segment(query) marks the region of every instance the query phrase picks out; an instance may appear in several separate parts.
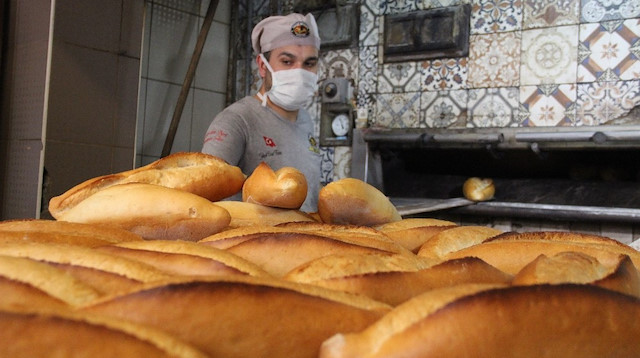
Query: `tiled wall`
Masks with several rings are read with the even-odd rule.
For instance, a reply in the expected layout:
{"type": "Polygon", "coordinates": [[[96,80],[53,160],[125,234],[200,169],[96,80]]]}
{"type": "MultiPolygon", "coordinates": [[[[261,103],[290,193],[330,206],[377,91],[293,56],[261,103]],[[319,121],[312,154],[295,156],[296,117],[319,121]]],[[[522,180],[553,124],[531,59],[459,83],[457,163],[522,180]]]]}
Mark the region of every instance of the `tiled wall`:
{"type": "MultiPolygon", "coordinates": [[[[443,128],[572,126],[616,124],[616,119],[640,103],[640,3],[635,0],[608,1],[600,0],[571,0],[561,1],[539,0],[364,0],[348,2],[360,5],[359,47],[321,52],[319,78],[350,77],[356,84],[356,105],[368,111],[368,125],[392,128],[443,128]],[[471,3],[470,50],[468,57],[382,64],[383,19],[385,15],[462,4],[471,3]]],[[[604,234],[628,242],[640,234],[627,225],[599,225],[559,222],[535,222],[523,220],[509,220],[502,222],[485,222],[507,230],[570,229],[604,234]]],[[[323,148],[323,183],[349,176],[351,156],[350,147],[323,148]]],[[[247,67],[247,32],[234,40],[237,50],[246,56],[237,62],[237,98],[257,89],[255,66],[247,67]],[[254,75],[248,89],[246,79],[251,71],[254,75]]],[[[270,12],[265,1],[245,0],[238,3],[240,26],[250,28],[270,12]],[[249,5],[254,10],[253,17],[250,22],[246,16],[249,5]]],[[[286,13],[294,7],[296,1],[282,1],[282,12],[286,13]]],[[[320,112],[320,101],[310,106],[310,112],[317,117],[320,112]]]]}
{"type": "MultiPolygon", "coordinates": [[[[136,148],[136,166],[152,162],[161,156],[167,133],[203,21],[209,5],[209,0],[145,0],[145,29],[141,75],[136,148]]],[[[200,151],[206,130],[214,116],[226,106],[227,72],[229,54],[230,0],[220,0],[198,64],[197,70],[184,107],[176,135],[173,143],[172,152],[183,151],[200,151]]]]}

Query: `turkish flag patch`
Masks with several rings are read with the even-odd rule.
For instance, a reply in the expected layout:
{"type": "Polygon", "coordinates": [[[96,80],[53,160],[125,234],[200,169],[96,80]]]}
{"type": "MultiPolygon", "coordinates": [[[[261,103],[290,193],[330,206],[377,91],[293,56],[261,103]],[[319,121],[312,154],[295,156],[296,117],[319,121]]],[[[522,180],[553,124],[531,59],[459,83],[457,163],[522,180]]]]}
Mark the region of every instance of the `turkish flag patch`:
{"type": "Polygon", "coordinates": [[[276,146],[275,142],[271,138],[264,136],[263,137],[266,145],[270,147],[274,147],[276,146]]]}

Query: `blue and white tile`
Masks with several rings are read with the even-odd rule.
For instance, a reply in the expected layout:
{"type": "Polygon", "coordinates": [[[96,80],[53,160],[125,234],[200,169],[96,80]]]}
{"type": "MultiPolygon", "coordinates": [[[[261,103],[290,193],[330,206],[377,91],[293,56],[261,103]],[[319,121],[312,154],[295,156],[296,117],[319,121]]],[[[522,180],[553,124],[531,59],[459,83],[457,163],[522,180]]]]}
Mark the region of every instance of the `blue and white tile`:
{"type": "Polygon", "coordinates": [[[514,31],[522,29],[522,5],[521,0],[472,0],[471,21],[471,34],[480,34],[502,32],[514,31]]]}
{"type": "Polygon", "coordinates": [[[334,162],[333,164],[334,157],[335,147],[320,147],[320,152],[322,157],[321,162],[321,177],[320,181],[323,186],[333,181],[334,177],[334,162]]]}
{"type": "Polygon", "coordinates": [[[419,10],[422,6],[422,0],[387,0],[385,1],[380,1],[378,2],[381,15],[396,14],[411,12],[419,10]]]}
{"type": "Polygon", "coordinates": [[[420,97],[420,92],[413,92],[415,93],[383,94],[377,94],[375,126],[390,128],[415,128],[419,127],[420,97]]]}
{"type": "Polygon", "coordinates": [[[516,87],[507,87],[503,88],[494,88],[469,90],[468,110],[470,119],[467,124],[468,127],[476,127],[480,128],[493,127],[509,127],[518,125],[519,89],[516,87]]]}
{"type": "Polygon", "coordinates": [[[448,91],[432,91],[422,92],[421,99],[421,123],[420,127],[435,128],[446,128],[465,127],[467,120],[467,108],[468,94],[467,90],[454,90],[448,91]]]}
{"type": "Polygon", "coordinates": [[[571,83],[575,83],[577,70],[575,60],[577,58],[578,26],[573,25],[540,29],[527,30],[522,32],[522,59],[520,73],[520,85],[526,85],[571,83]]]}
{"type": "Polygon", "coordinates": [[[605,124],[622,116],[629,112],[634,107],[640,105],[640,80],[634,80],[633,81],[599,82],[578,84],[576,104],[577,110],[577,124],[589,126],[605,124]]]}
{"type": "Polygon", "coordinates": [[[373,0],[368,0],[363,2],[360,8],[360,18],[359,41],[359,47],[368,46],[377,46],[380,37],[379,34],[379,25],[381,18],[379,15],[379,9],[378,2],[373,0]]]}
{"type": "Polygon", "coordinates": [[[581,0],[581,18],[582,22],[589,23],[628,18],[632,18],[640,16],[640,2],[631,0],[581,0]]]}
{"type": "Polygon", "coordinates": [[[421,74],[417,67],[417,62],[400,62],[396,63],[384,64],[381,67],[381,74],[378,78],[378,82],[377,93],[392,93],[415,92],[420,90],[421,86],[420,80],[421,78],[421,74]]]}

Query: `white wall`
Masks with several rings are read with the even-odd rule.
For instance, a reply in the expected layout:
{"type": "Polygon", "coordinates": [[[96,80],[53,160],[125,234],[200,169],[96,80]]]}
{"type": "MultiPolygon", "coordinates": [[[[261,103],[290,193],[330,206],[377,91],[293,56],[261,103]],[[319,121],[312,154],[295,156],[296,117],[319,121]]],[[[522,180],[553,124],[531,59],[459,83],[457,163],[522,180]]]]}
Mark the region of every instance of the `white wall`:
{"type": "MultiPolygon", "coordinates": [[[[141,76],[136,147],[136,165],[140,166],[160,158],[174,111],[203,21],[209,5],[209,0],[145,0],[145,27],[141,69],[141,76]]],[[[205,131],[214,116],[226,106],[227,79],[231,9],[231,0],[219,0],[214,19],[205,43],[191,89],[184,107],[171,152],[186,151],[200,151],[205,131]]]]}

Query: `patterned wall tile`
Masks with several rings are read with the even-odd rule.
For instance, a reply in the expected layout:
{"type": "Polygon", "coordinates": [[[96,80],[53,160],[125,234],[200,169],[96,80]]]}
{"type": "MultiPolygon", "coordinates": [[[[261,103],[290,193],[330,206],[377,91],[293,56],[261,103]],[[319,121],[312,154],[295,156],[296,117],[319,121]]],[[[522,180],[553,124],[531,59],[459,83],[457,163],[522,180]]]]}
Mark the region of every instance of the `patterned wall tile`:
{"type": "Polygon", "coordinates": [[[334,148],[334,155],[333,162],[334,160],[333,179],[334,181],[349,177],[351,176],[351,164],[352,152],[350,147],[339,146],[334,148]]]}
{"type": "Polygon", "coordinates": [[[472,0],[423,0],[421,7],[423,9],[429,9],[433,8],[453,6],[465,4],[470,4],[472,0]]]}
{"type": "Polygon", "coordinates": [[[510,32],[508,33],[503,33],[483,35],[472,35],[470,41],[470,47],[468,67],[468,84],[469,88],[501,87],[514,86],[519,86],[521,32],[510,32]]]}
{"type": "Polygon", "coordinates": [[[467,108],[468,94],[467,90],[453,90],[451,91],[433,91],[423,92],[421,96],[421,122],[420,127],[437,128],[442,128],[465,127],[467,119],[467,108]]]}
{"type": "Polygon", "coordinates": [[[467,81],[467,57],[461,58],[439,59],[422,62],[421,77],[422,91],[433,91],[449,89],[465,89],[467,81]]]}
{"type": "Polygon", "coordinates": [[[367,0],[362,2],[360,9],[360,18],[359,41],[359,46],[377,46],[379,41],[380,21],[378,1],[372,0],[367,0]]]}
{"type": "Polygon", "coordinates": [[[323,81],[328,78],[334,78],[339,77],[352,79],[356,84],[358,77],[358,53],[357,49],[345,49],[341,50],[335,50],[323,52],[320,55],[320,59],[318,71],[319,80],[323,81]]]}
{"type": "Polygon", "coordinates": [[[575,121],[576,111],[575,107],[576,93],[576,84],[564,84],[560,85],[520,86],[520,111],[519,115],[522,120],[522,126],[528,127],[559,126],[570,126],[575,125],[575,121]]]}
{"type": "Polygon", "coordinates": [[[640,3],[636,0],[581,0],[581,6],[582,10],[581,15],[582,22],[596,22],[619,19],[636,17],[640,15],[640,3]]]}
{"type": "Polygon", "coordinates": [[[372,123],[376,121],[375,117],[376,115],[375,107],[376,103],[375,98],[375,94],[377,86],[378,68],[377,46],[360,47],[359,58],[359,73],[357,85],[357,108],[366,108],[369,113],[369,123],[372,123]]]}
{"type": "Polygon", "coordinates": [[[524,0],[523,28],[527,29],[554,26],[577,24],[579,23],[580,0],[566,0],[562,1],[548,0],[524,0]]]}
{"type": "Polygon", "coordinates": [[[382,64],[379,78],[378,79],[377,93],[393,93],[414,92],[419,91],[421,87],[420,80],[421,75],[416,62],[405,62],[401,63],[382,64]]]}
{"type": "Polygon", "coordinates": [[[384,0],[382,1],[378,1],[380,14],[382,15],[403,13],[415,11],[420,9],[422,5],[422,0],[384,0]]]}
{"type": "Polygon", "coordinates": [[[469,90],[468,110],[470,119],[467,125],[469,127],[506,127],[518,125],[518,117],[519,89],[516,87],[508,87],[504,88],[494,88],[469,90]]]}
{"type": "Polygon", "coordinates": [[[576,66],[578,34],[578,25],[568,26],[523,31],[522,38],[522,61],[520,73],[520,81],[521,85],[525,85],[571,83],[575,83],[576,79],[576,66]]]}
{"type": "Polygon", "coordinates": [[[390,94],[377,94],[375,126],[391,128],[415,128],[419,126],[420,96],[419,92],[412,93],[390,94]]]}
{"type": "Polygon", "coordinates": [[[601,125],[613,120],[625,114],[635,106],[640,105],[640,80],[632,81],[598,82],[583,84],[578,84],[576,104],[577,110],[577,125],[601,125]]]}
{"type": "Polygon", "coordinates": [[[610,21],[597,24],[584,24],[580,26],[580,34],[578,66],[578,82],[630,80],[640,78],[640,18],[623,21],[610,21]]]}
{"type": "Polygon", "coordinates": [[[320,147],[320,152],[322,157],[321,162],[321,180],[320,178],[321,185],[325,185],[333,181],[334,175],[334,165],[333,161],[334,157],[335,147],[320,147]]]}
{"type": "Polygon", "coordinates": [[[478,34],[504,32],[518,30],[522,29],[522,5],[521,0],[472,0],[471,21],[471,34],[478,34]]]}

